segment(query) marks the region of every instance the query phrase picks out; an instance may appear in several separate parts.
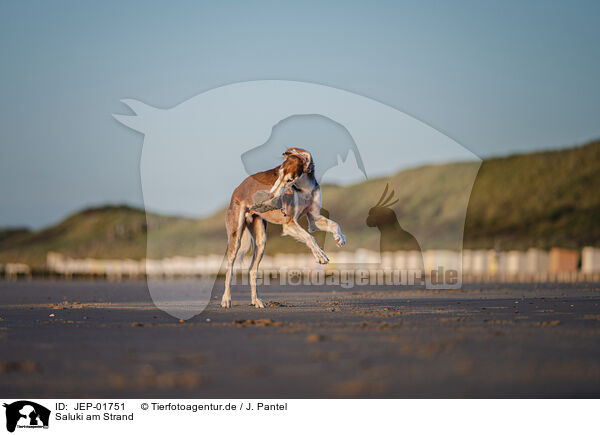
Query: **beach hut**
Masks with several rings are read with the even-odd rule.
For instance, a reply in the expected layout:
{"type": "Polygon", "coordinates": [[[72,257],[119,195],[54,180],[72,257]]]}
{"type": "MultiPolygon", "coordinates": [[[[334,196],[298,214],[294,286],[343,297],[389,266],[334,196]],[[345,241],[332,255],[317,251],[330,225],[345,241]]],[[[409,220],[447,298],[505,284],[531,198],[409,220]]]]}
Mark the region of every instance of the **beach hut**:
{"type": "Polygon", "coordinates": [[[573,250],[569,250],[560,248],[552,248],[549,255],[550,257],[550,270],[552,273],[567,272],[573,272],[577,271],[578,259],[578,252],[573,250]]]}
{"type": "Polygon", "coordinates": [[[526,272],[530,274],[541,274],[548,273],[550,270],[550,257],[548,252],[543,250],[534,248],[530,248],[526,254],[526,272]]]}
{"type": "Polygon", "coordinates": [[[584,247],[582,251],[582,272],[587,273],[600,273],[600,249],[592,247],[584,247]]]}
{"type": "Polygon", "coordinates": [[[393,252],[385,252],[381,253],[381,268],[386,269],[394,269],[395,265],[395,253],[393,252]]]}
{"type": "Polygon", "coordinates": [[[423,260],[423,256],[421,251],[412,250],[407,252],[407,270],[416,270],[423,271],[424,269],[423,260]]]}
{"type": "Polygon", "coordinates": [[[461,253],[459,251],[445,250],[428,250],[423,253],[424,261],[425,274],[429,275],[433,272],[437,273],[441,269],[444,273],[451,270],[459,272],[461,267],[460,261],[461,257],[460,258],[461,253]]]}
{"type": "Polygon", "coordinates": [[[515,250],[507,252],[507,273],[510,275],[517,275],[526,272],[527,268],[527,258],[524,252],[515,250]]]}
{"type": "Polygon", "coordinates": [[[472,274],[473,268],[473,251],[471,250],[466,249],[462,251],[462,270],[463,274],[470,275],[472,274]]]}
{"type": "Polygon", "coordinates": [[[471,263],[470,267],[471,269],[470,274],[475,275],[481,276],[487,274],[488,270],[488,251],[484,250],[475,250],[471,252],[471,263]]]}
{"type": "Polygon", "coordinates": [[[32,273],[31,275],[31,269],[29,265],[22,263],[6,263],[4,267],[5,278],[8,280],[16,280],[19,276],[23,276],[31,280],[32,273]]]}

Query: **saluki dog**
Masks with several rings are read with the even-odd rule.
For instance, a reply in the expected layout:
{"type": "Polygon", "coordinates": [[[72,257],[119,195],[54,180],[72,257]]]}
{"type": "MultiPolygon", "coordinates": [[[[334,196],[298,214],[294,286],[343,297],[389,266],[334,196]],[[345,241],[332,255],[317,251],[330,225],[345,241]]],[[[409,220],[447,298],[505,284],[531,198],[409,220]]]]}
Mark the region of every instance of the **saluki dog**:
{"type": "Polygon", "coordinates": [[[314,175],[314,163],[310,153],[300,148],[289,148],[283,153],[284,159],[282,164],[272,169],[249,176],[234,190],[226,215],[226,227],[228,239],[227,266],[224,292],[221,303],[222,308],[231,308],[231,277],[235,260],[245,231],[249,233],[253,250],[252,258],[249,269],[251,292],[251,305],[264,309],[264,304],[258,294],[256,281],[258,268],[266,247],[266,222],[282,225],[284,235],[288,235],[305,244],[309,247],[318,263],[327,264],[329,259],[310,234],[299,225],[298,220],[306,214],[308,221],[308,228],[310,232],[317,230],[330,232],[339,248],[345,244],[345,237],[342,233],[338,224],[320,214],[322,198],[321,189],[314,175]],[[270,203],[276,202],[277,206],[263,207],[255,199],[266,190],[269,191],[270,203]]]}

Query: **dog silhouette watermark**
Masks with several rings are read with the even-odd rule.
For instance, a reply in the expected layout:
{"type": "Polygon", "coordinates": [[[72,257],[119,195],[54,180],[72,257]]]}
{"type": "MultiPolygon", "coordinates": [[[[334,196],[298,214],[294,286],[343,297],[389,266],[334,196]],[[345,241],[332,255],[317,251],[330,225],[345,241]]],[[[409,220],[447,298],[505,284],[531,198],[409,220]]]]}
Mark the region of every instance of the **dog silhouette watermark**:
{"type": "MultiPolygon", "coordinates": [[[[235,187],[253,171],[271,168],[284,147],[297,146],[309,150],[314,158],[318,178],[325,179],[345,162],[352,160],[355,164],[352,182],[368,180],[372,191],[384,188],[385,178],[405,168],[456,161],[467,162],[446,176],[453,180],[434,193],[447,199],[443,226],[433,232],[427,224],[437,211],[429,210],[426,198],[422,198],[422,215],[394,211],[401,229],[411,234],[423,251],[437,248],[442,240],[445,247],[457,253],[451,264],[459,273],[455,284],[437,284],[426,276],[425,285],[429,288],[458,288],[462,285],[460,266],[465,215],[472,187],[481,162],[478,156],[439,131],[397,109],[368,98],[341,89],[310,83],[279,80],[264,80],[231,84],[202,93],[170,109],[159,109],[132,99],[122,100],[135,114],[113,116],[121,123],[145,135],[140,162],[141,183],[147,216],[147,257],[151,259],[177,255],[178,246],[188,243],[190,238],[165,232],[163,222],[154,212],[187,216],[211,216],[227,204],[235,187]],[[291,131],[295,122],[302,123],[306,117],[323,126],[322,140],[309,143],[300,133],[313,130],[299,128],[296,133],[279,140],[283,130],[291,131]]],[[[168,281],[160,277],[148,276],[148,289],[157,307],[178,318],[187,319],[202,312],[210,301],[217,274],[190,281],[168,281]]],[[[359,198],[345,198],[344,202],[324,203],[331,216],[344,230],[352,226],[351,217],[362,214],[359,198]]],[[[219,246],[224,259],[226,246],[224,224],[219,228],[216,223],[192,241],[198,252],[206,252],[207,247],[219,246]]],[[[363,242],[349,238],[346,249],[368,249],[381,251],[372,238],[365,238],[363,242]]],[[[417,199],[427,186],[413,185],[410,194],[417,199]]],[[[379,210],[374,210],[372,221],[377,225],[379,210]]],[[[396,206],[404,208],[405,193],[396,206]]],[[[443,261],[432,266],[448,269],[443,261]]],[[[325,239],[325,251],[331,250],[326,244],[333,242],[325,239]]],[[[399,186],[392,183],[397,193],[399,186]]]]}

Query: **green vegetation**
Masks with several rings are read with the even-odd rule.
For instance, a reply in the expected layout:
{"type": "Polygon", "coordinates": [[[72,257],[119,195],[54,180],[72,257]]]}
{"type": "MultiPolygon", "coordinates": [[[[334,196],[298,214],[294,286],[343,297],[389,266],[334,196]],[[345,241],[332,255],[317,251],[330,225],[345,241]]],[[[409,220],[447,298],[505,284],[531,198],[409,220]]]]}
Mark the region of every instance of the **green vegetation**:
{"type": "Polygon", "coordinates": [[[553,246],[569,248],[580,248],[587,245],[600,245],[600,140],[584,146],[557,151],[518,155],[484,161],[474,187],[468,209],[465,230],[465,244],[469,247],[496,247],[506,249],[534,247],[549,248],[553,246]]]}
{"type": "MultiPolygon", "coordinates": [[[[558,151],[543,152],[489,159],[481,165],[468,205],[464,236],[465,248],[525,249],[531,247],[549,248],[555,246],[573,248],[600,244],[600,140],[587,145],[558,151]]],[[[126,206],[107,206],[84,210],[49,228],[34,232],[23,229],[0,230],[0,262],[17,261],[37,266],[44,264],[46,253],[52,251],[79,258],[157,258],[175,255],[190,256],[225,252],[224,208],[202,220],[149,214],[147,218],[142,210],[126,206]]],[[[380,233],[377,228],[368,227],[365,222],[371,208],[375,205],[388,182],[399,200],[393,207],[403,227],[419,229],[435,240],[439,248],[447,247],[446,234],[462,226],[463,194],[471,172],[477,169],[475,164],[462,162],[427,166],[402,171],[389,178],[375,179],[350,186],[323,186],[324,206],[341,226],[348,239],[347,249],[353,250],[362,247],[378,249],[380,233]]],[[[270,225],[267,255],[279,252],[309,252],[289,237],[279,237],[280,229],[270,225]]],[[[330,236],[320,235],[316,238],[330,250],[334,249],[330,236]]]]}

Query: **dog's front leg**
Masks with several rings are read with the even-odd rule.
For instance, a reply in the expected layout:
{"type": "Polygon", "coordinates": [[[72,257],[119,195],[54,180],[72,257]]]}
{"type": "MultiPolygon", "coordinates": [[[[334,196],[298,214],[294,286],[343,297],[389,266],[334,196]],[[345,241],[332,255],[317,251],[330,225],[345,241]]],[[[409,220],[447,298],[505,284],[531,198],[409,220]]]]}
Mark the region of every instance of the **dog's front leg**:
{"type": "Polygon", "coordinates": [[[282,224],[283,230],[283,234],[288,235],[305,244],[310,248],[318,263],[322,264],[326,264],[330,261],[323,250],[319,247],[314,238],[299,225],[297,221],[290,219],[287,223],[282,224]]]}
{"type": "Polygon", "coordinates": [[[308,214],[309,229],[313,232],[315,228],[322,231],[330,232],[332,234],[335,241],[338,247],[344,247],[346,240],[344,235],[343,235],[339,226],[336,222],[325,217],[319,214],[316,215],[312,214],[308,214]]]}

